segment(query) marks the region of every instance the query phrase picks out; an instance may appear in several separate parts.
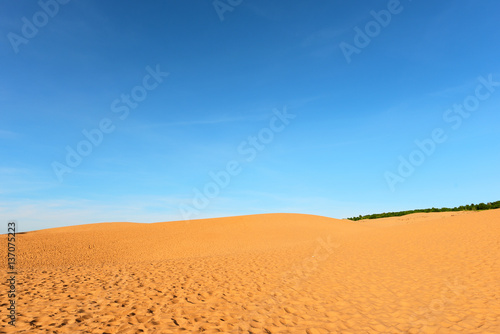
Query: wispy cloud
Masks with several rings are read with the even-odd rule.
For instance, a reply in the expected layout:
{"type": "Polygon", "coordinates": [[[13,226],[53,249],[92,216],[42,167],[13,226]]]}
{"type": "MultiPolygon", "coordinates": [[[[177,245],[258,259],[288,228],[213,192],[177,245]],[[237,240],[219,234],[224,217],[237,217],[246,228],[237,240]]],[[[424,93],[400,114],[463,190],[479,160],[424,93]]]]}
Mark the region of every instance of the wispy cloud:
{"type": "Polygon", "coordinates": [[[272,2],[265,2],[258,4],[251,2],[244,2],[242,5],[251,12],[255,15],[266,20],[273,21],[278,21],[282,18],[282,14],[279,9],[274,7],[272,2]]]}
{"type": "MultiPolygon", "coordinates": [[[[478,77],[471,77],[466,81],[460,84],[447,87],[441,89],[433,92],[428,93],[428,96],[435,97],[454,97],[457,95],[468,95],[477,87],[478,83],[478,77]]],[[[495,79],[499,77],[500,73],[493,73],[492,75],[495,79]]]]}
{"type": "Polygon", "coordinates": [[[5,88],[1,88],[0,86],[0,101],[7,101],[11,98],[12,94],[13,93],[9,90],[5,88]]]}
{"type": "Polygon", "coordinates": [[[261,121],[267,119],[272,110],[268,108],[265,112],[259,113],[253,113],[245,115],[239,116],[222,116],[210,118],[202,119],[195,119],[179,120],[168,122],[136,122],[135,124],[131,124],[128,128],[128,130],[144,129],[156,129],[166,127],[192,126],[201,125],[216,125],[223,124],[244,122],[255,121],[261,121]]]}
{"type": "Polygon", "coordinates": [[[453,97],[457,95],[458,94],[465,94],[470,92],[470,90],[477,86],[477,79],[474,79],[460,85],[457,85],[445,88],[442,89],[434,92],[430,92],[428,95],[432,97],[453,97]]]}
{"type": "Polygon", "coordinates": [[[325,29],[318,30],[310,34],[303,39],[301,43],[301,47],[309,47],[321,45],[330,44],[345,33],[348,29],[330,28],[323,28],[325,29]]]}
{"type": "MultiPolygon", "coordinates": [[[[6,130],[4,130],[0,129],[0,138],[5,139],[14,139],[19,138],[20,134],[17,133],[12,131],[6,130]]],[[[1,95],[0,98],[1,100],[1,95]]]]}
{"type": "Polygon", "coordinates": [[[64,226],[106,222],[130,222],[147,223],[182,220],[177,208],[178,203],[182,203],[182,197],[170,197],[154,196],[138,197],[129,197],[115,198],[109,201],[90,200],[85,198],[60,199],[29,199],[9,200],[0,202],[0,221],[17,220],[21,231],[27,231],[64,226]]]}
{"type": "Polygon", "coordinates": [[[306,50],[312,57],[319,58],[325,58],[333,56],[335,53],[339,51],[337,46],[339,38],[346,33],[347,29],[343,28],[325,28],[320,30],[315,31],[303,38],[299,45],[299,47],[306,50]]]}
{"type": "Polygon", "coordinates": [[[242,116],[238,117],[234,117],[220,118],[213,119],[197,120],[193,120],[179,121],[162,123],[152,124],[151,126],[161,127],[164,126],[180,126],[203,125],[209,125],[226,123],[241,122],[249,121],[254,120],[260,120],[260,117],[252,116],[242,116]]]}
{"type": "Polygon", "coordinates": [[[15,195],[32,193],[37,191],[49,189],[54,187],[55,183],[44,178],[42,173],[26,168],[20,168],[5,166],[0,166],[0,195],[15,195]]]}

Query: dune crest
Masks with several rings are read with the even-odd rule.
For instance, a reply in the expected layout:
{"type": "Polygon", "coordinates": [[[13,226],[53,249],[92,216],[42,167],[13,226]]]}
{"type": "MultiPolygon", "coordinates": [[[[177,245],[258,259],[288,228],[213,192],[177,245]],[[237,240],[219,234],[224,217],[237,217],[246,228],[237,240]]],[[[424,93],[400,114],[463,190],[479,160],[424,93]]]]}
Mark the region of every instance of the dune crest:
{"type": "MultiPolygon", "coordinates": [[[[41,230],[18,235],[18,327],[14,330],[7,325],[5,289],[1,289],[0,332],[34,333],[49,330],[56,333],[176,333],[180,332],[233,333],[500,333],[500,268],[500,210],[478,212],[428,213],[357,222],[300,214],[270,214],[148,224],[124,223],[105,223],[41,230]]],[[[6,258],[6,243],[3,237],[0,256],[6,258]]]]}

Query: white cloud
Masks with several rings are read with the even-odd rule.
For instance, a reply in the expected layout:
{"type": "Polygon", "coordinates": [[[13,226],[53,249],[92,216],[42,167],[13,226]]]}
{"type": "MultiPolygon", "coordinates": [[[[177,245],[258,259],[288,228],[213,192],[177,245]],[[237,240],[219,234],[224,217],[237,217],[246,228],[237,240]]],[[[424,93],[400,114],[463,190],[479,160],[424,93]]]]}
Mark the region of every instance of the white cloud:
{"type": "Polygon", "coordinates": [[[0,202],[0,221],[17,220],[20,231],[29,231],[56,227],[106,222],[131,222],[146,223],[182,220],[176,205],[181,202],[176,198],[170,197],[145,197],[141,198],[122,198],[107,202],[77,198],[69,199],[17,199],[0,202]]]}
{"type": "MultiPolygon", "coordinates": [[[[19,134],[15,132],[0,129],[0,138],[5,139],[14,139],[19,137],[19,134]]],[[[0,101],[1,99],[1,93],[0,95],[0,101]]]]}

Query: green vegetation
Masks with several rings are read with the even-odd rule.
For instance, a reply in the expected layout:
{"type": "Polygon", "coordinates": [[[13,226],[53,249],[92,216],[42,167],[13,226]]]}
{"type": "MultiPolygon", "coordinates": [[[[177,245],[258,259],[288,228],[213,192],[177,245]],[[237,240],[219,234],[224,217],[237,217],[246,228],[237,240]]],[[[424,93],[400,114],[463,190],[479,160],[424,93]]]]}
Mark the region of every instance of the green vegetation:
{"type": "Polygon", "coordinates": [[[444,207],[439,209],[438,208],[424,209],[411,210],[407,211],[393,212],[374,214],[349,218],[348,219],[355,221],[365,219],[372,219],[388,217],[401,216],[410,214],[415,213],[443,212],[458,211],[476,211],[483,210],[496,209],[500,208],[500,201],[496,201],[496,202],[473,204],[451,208],[444,207]]]}

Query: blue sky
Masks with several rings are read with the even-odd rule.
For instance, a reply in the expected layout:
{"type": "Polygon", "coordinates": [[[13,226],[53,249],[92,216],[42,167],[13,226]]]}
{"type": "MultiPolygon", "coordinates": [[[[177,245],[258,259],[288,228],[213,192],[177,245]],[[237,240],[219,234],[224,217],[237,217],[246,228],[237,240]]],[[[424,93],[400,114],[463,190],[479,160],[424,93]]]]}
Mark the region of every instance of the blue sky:
{"type": "Polygon", "coordinates": [[[2,2],[0,13],[0,221],[17,220],[20,231],[107,221],[153,222],[274,212],[294,212],[341,218],[377,212],[458,205],[499,200],[500,128],[500,36],[498,25],[499,2],[493,1],[395,1],[219,1],[216,6],[210,1],[40,1],[2,2]],[[67,162],[68,147],[81,157],[71,168],[67,162]],[[84,130],[95,134],[94,145],[84,136],[84,130]],[[465,105],[467,110],[453,111],[456,106],[465,105]],[[422,150],[414,141],[428,143],[422,150]],[[222,175],[218,183],[213,180],[213,174],[222,175]]]}

